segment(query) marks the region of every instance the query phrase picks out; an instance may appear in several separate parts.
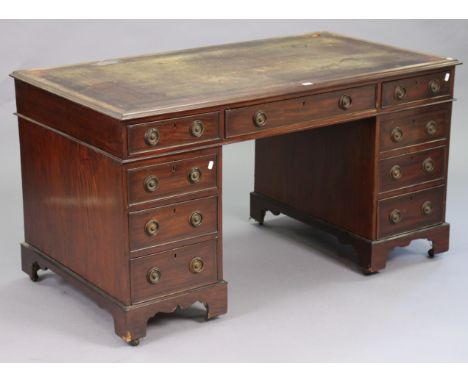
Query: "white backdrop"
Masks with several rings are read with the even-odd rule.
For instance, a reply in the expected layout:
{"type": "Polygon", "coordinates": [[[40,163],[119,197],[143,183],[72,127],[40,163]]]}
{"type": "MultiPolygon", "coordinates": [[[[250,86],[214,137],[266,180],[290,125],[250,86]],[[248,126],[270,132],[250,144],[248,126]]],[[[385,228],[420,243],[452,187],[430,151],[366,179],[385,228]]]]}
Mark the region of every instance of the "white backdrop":
{"type": "Polygon", "coordinates": [[[111,316],[53,274],[46,274],[40,283],[33,284],[20,270],[19,243],[23,238],[20,162],[14,100],[13,81],[7,74],[16,69],[58,65],[262,38],[326,30],[468,61],[468,21],[222,21],[0,21],[0,121],[0,180],[0,254],[0,300],[3,306],[0,321],[4,346],[0,346],[0,361],[369,361],[466,361],[468,357],[468,308],[466,302],[468,258],[468,242],[465,218],[468,211],[467,126],[468,75],[463,65],[457,68],[455,95],[459,100],[454,106],[446,220],[452,224],[450,252],[430,261],[423,256],[428,244],[423,241],[414,242],[410,247],[393,251],[386,270],[372,277],[363,277],[343,256],[351,249],[336,244],[334,240],[284,216],[274,217],[268,214],[265,226],[261,228],[248,220],[249,193],[253,186],[253,142],[224,146],[224,256],[225,278],[229,283],[229,313],[213,322],[200,323],[201,311],[195,308],[179,314],[162,316],[150,322],[147,337],[137,349],[129,348],[114,334],[111,316]]]}

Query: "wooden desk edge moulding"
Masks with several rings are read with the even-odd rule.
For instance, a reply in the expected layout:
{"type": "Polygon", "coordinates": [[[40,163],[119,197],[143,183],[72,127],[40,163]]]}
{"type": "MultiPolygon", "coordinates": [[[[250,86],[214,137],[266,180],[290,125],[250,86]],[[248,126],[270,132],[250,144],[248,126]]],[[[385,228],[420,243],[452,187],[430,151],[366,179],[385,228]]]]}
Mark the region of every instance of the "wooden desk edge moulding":
{"type": "Polygon", "coordinates": [[[324,32],[44,69],[14,71],[21,154],[25,240],[21,247],[22,270],[37,282],[39,270],[50,269],[75,286],[113,315],[116,334],[133,346],[145,336],[148,319],[161,312],[173,312],[177,307],[186,308],[198,301],[206,306],[208,319],[227,312],[227,284],[223,278],[222,251],[222,145],[255,139],[255,185],[250,197],[250,216],[262,225],[267,211],[286,215],[336,236],[341,242],[354,246],[358,264],[367,275],[384,269],[389,251],[421,238],[433,242],[428,257],[449,250],[449,224],[445,222],[446,189],[455,68],[458,60],[419,53],[324,32]]]}

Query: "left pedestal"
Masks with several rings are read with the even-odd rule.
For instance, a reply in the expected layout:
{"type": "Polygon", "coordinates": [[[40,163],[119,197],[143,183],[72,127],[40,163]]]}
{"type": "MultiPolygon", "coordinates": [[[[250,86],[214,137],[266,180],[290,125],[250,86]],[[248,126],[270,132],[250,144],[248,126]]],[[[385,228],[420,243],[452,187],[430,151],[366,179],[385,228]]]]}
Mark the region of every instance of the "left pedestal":
{"type": "Polygon", "coordinates": [[[172,312],[179,307],[186,308],[198,301],[206,305],[208,318],[215,317],[227,311],[227,285],[222,276],[221,197],[221,148],[202,149],[180,154],[148,157],[143,159],[123,160],[32,120],[20,117],[19,122],[21,150],[25,226],[25,242],[22,246],[22,268],[34,282],[38,280],[38,270],[49,269],[60,275],[85,293],[113,315],[116,333],[127,343],[135,345],[146,335],[147,320],[159,312],[172,312]]]}

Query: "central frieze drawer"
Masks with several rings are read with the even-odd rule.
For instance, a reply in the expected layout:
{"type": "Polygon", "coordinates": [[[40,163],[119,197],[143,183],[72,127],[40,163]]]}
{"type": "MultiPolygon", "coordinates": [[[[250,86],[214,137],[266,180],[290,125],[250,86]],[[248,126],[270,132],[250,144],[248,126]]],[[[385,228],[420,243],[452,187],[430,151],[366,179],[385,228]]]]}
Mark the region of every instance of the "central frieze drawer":
{"type": "Polygon", "coordinates": [[[328,118],[331,116],[347,114],[368,110],[372,110],[376,108],[376,91],[374,85],[370,85],[338,91],[308,96],[239,108],[226,110],[226,136],[230,137],[259,132],[274,128],[278,128],[290,125],[307,123],[322,118],[328,118]]]}
{"type": "Polygon", "coordinates": [[[176,241],[204,235],[217,232],[217,206],[218,198],[216,196],[168,205],[137,212],[133,212],[129,214],[129,224],[130,250],[135,250],[165,244],[176,241]]]}

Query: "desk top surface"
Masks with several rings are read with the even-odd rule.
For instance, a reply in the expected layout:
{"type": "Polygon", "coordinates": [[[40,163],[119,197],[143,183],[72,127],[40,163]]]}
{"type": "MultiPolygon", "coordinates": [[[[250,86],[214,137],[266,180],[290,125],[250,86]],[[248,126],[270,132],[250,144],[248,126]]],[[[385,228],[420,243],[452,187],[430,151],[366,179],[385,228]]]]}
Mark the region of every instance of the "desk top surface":
{"type": "Polygon", "coordinates": [[[319,89],[339,84],[351,84],[356,81],[383,77],[401,73],[408,73],[419,70],[439,68],[457,64],[456,60],[433,56],[341,36],[326,32],[201,48],[173,52],[94,62],[47,69],[24,70],[13,72],[13,77],[31,84],[113,117],[124,120],[257,99],[262,98],[319,89]]]}

